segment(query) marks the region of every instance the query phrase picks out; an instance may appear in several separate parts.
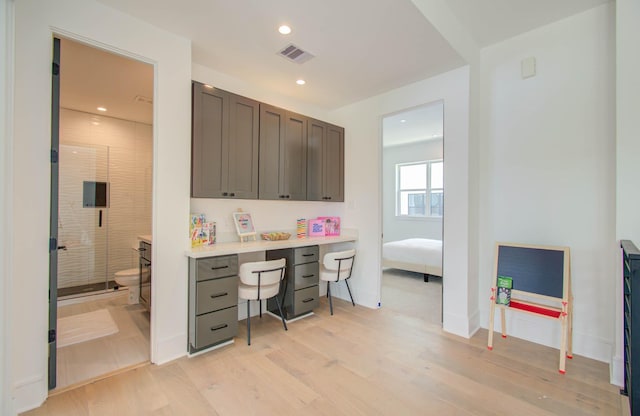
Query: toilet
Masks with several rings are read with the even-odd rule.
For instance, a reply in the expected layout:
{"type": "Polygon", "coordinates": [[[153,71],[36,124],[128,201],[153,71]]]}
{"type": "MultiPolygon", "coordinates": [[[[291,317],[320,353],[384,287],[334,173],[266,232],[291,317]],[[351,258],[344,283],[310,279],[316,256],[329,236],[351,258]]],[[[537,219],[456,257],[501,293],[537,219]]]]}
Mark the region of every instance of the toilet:
{"type": "Polygon", "coordinates": [[[139,268],[132,268],[130,269],[122,270],[115,273],[115,281],[119,286],[128,287],[128,304],[139,304],[140,289],[139,268]]]}

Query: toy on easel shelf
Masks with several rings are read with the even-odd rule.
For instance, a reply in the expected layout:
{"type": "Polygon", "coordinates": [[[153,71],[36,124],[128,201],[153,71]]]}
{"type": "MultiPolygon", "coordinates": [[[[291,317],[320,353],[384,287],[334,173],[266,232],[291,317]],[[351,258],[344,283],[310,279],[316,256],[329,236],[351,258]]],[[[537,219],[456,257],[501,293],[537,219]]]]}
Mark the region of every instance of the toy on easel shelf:
{"type": "Polygon", "coordinates": [[[509,306],[511,299],[511,292],[513,284],[513,279],[509,277],[503,276],[497,276],[497,294],[496,303],[502,305],[509,306]]]}
{"type": "Polygon", "coordinates": [[[300,239],[306,238],[307,234],[307,221],[304,219],[298,219],[297,222],[296,230],[297,234],[297,238],[300,239]]]}
{"type": "Polygon", "coordinates": [[[214,244],[216,240],[216,222],[207,222],[204,214],[191,214],[190,219],[190,225],[189,229],[192,248],[214,244]]]}

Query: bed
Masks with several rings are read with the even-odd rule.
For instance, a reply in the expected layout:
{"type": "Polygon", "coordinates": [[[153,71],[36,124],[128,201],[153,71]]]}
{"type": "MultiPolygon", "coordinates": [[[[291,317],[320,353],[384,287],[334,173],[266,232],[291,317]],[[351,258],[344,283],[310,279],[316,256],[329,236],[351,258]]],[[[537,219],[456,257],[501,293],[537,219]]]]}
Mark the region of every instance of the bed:
{"type": "Polygon", "coordinates": [[[419,238],[412,238],[408,239],[383,243],[383,267],[393,268],[415,272],[424,273],[424,281],[428,282],[429,276],[442,276],[442,241],[438,240],[419,238]]]}

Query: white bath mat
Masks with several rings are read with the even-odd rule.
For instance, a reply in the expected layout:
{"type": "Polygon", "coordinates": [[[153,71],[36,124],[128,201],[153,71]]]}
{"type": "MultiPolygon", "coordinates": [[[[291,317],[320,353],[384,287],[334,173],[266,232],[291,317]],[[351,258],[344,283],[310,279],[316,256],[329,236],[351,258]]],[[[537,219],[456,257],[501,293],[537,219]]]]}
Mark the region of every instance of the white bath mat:
{"type": "Polygon", "coordinates": [[[95,311],[71,316],[57,319],[57,347],[63,347],[117,333],[119,330],[111,315],[107,309],[101,309],[95,311]]]}

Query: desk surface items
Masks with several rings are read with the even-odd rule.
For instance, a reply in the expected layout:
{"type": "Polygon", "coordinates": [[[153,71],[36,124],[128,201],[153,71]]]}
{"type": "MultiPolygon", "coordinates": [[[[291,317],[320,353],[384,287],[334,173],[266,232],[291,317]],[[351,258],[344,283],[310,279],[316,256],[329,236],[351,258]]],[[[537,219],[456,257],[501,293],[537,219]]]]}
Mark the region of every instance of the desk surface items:
{"type": "Polygon", "coordinates": [[[565,357],[572,358],[572,317],[573,301],[570,282],[570,256],[568,247],[541,246],[507,243],[496,243],[494,281],[491,291],[490,304],[490,316],[488,342],[488,349],[493,350],[493,336],[495,313],[496,308],[500,309],[502,338],[506,338],[506,310],[521,312],[560,321],[561,332],[559,372],[565,374],[565,357]]]}

